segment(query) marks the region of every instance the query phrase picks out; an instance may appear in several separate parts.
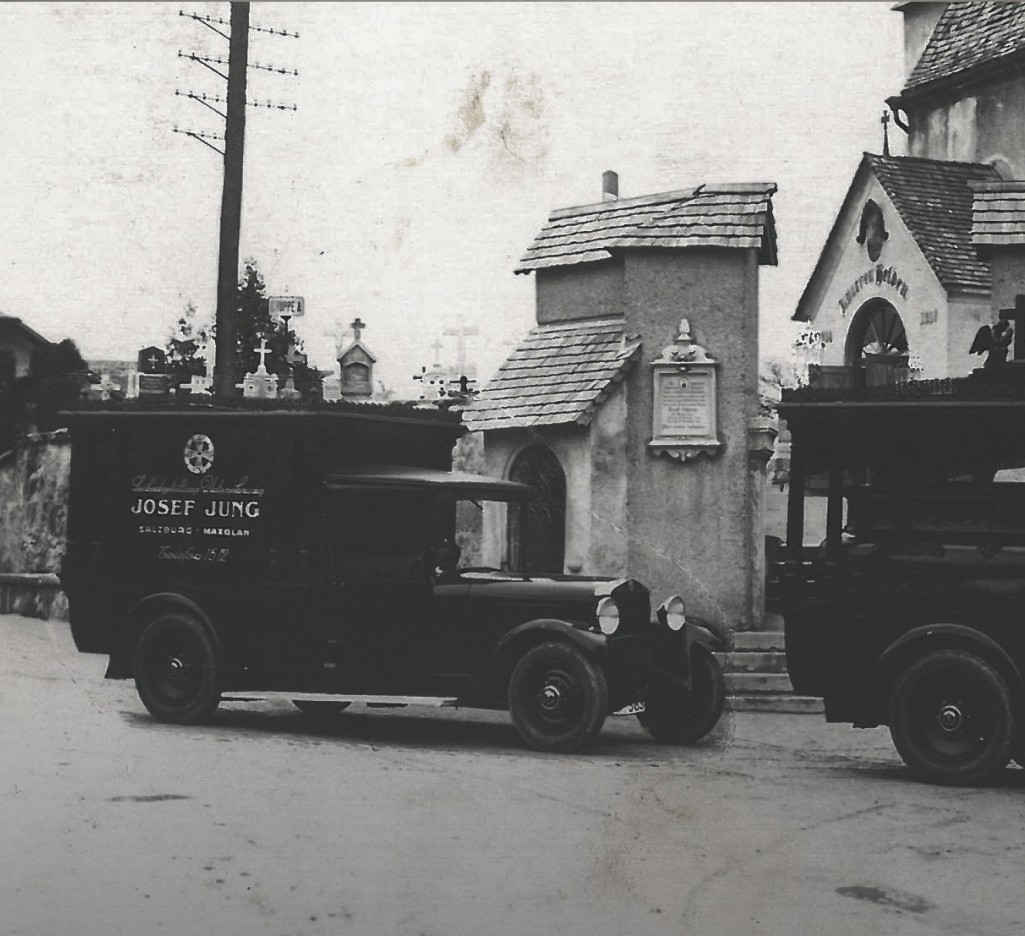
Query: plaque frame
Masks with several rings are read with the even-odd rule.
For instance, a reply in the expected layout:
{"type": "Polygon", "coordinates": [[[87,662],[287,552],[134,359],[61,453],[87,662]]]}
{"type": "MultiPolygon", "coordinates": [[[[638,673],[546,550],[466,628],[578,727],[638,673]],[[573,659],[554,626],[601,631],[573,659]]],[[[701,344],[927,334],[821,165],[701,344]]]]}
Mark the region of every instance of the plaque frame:
{"type": "Polygon", "coordinates": [[[680,461],[688,461],[702,455],[714,456],[721,450],[722,444],[718,437],[718,397],[717,392],[720,363],[707,355],[706,350],[692,341],[688,320],[683,318],[675,343],[663,349],[661,357],[651,362],[653,384],[652,437],[647,446],[654,456],[665,454],[680,461]],[[671,390],[674,382],[681,382],[685,388],[691,382],[704,385],[704,413],[699,425],[692,428],[674,427],[667,417],[667,390],[671,390]]]}

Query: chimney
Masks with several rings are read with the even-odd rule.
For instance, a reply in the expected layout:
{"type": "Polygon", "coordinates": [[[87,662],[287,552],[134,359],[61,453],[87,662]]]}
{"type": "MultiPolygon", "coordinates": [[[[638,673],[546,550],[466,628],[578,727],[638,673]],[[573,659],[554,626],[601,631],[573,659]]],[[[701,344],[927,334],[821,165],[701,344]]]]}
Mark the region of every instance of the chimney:
{"type": "Polygon", "coordinates": [[[618,175],[615,171],[607,170],[602,174],[602,201],[610,201],[618,199],[619,192],[618,185],[618,175]]]}

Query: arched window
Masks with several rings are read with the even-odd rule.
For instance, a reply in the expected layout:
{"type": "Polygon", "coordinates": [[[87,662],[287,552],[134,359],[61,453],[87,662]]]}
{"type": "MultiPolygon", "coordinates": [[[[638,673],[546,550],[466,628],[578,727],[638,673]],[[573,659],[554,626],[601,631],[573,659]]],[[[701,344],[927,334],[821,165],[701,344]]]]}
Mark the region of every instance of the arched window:
{"type": "Polygon", "coordinates": [[[876,298],[865,302],[854,316],[848,334],[845,349],[845,362],[856,369],[857,382],[872,385],[898,382],[907,377],[908,357],[908,342],[902,319],[894,307],[884,299],[876,298]]]}
{"type": "Polygon", "coordinates": [[[522,512],[510,511],[508,529],[511,566],[526,573],[563,573],[565,557],[566,482],[564,472],[558,460],[548,447],[540,444],[525,448],[515,459],[509,473],[510,480],[529,485],[534,491],[522,512]]]}

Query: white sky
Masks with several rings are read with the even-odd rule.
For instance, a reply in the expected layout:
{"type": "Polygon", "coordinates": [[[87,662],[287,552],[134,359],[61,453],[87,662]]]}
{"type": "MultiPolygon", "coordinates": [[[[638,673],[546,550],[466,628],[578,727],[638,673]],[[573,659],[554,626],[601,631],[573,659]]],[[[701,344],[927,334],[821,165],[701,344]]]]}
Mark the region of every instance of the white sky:
{"type": "MultiPolygon", "coordinates": [[[[461,319],[481,332],[467,344],[485,376],[533,322],[534,278],[511,272],[552,208],[598,201],[602,170],[617,169],[623,198],[707,182],[775,181],[779,268],[762,267],[762,355],[785,356],[793,327],[789,319],[864,150],[880,152],[882,99],[902,88],[901,16],[887,3],[252,3],[251,22],[300,32],[299,40],[251,34],[250,62],[298,67],[299,79],[250,70],[249,98],[298,103],[297,114],[249,109],[241,253],[258,260],[271,294],[304,294],[308,316],[295,324],[315,365],[333,367],[335,338],[358,313],[368,325],[363,338],[379,359],[379,375],[396,387],[434,357],[433,343],[461,319]]],[[[201,66],[177,57],[178,49],[227,56],[227,41],[177,10],[228,17],[228,3],[1,3],[3,36],[0,194],[6,226],[1,253],[0,308],[53,339],[73,337],[88,359],[128,358],[144,345],[161,344],[188,301],[213,318],[222,169],[219,155],[171,129],[174,125],[221,133],[218,117],[174,89],[223,94],[223,82],[201,66]]],[[[893,152],[903,153],[904,136],[891,125],[893,152]]]]}

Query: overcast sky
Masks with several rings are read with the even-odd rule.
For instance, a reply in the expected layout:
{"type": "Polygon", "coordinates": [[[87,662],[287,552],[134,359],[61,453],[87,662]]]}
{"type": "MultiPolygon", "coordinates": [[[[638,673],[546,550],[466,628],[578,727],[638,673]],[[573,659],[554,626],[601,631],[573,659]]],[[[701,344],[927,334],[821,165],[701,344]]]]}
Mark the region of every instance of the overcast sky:
{"type": "MultiPolygon", "coordinates": [[[[864,149],[880,152],[883,100],[902,85],[901,16],[886,3],[254,3],[250,22],[299,32],[299,40],[252,33],[249,62],[297,67],[299,78],[250,70],[249,98],[299,105],[296,113],[249,109],[241,252],[257,260],[271,294],[304,294],[308,316],[296,325],[315,365],[332,367],[336,338],[357,314],[368,324],[363,338],[380,360],[380,375],[395,386],[434,356],[433,343],[443,337],[445,358],[454,356],[453,338],[441,334],[461,322],[480,331],[467,345],[486,375],[533,322],[534,276],[513,276],[513,268],[552,208],[598,201],[602,170],[616,169],[623,198],[710,182],[775,181],[779,268],[762,267],[762,356],[785,354],[793,327],[789,319],[864,149]]],[[[73,337],[87,358],[132,358],[144,344],[161,344],[188,301],[213,318],[222,166],[219,155],[171,129],[176,125],[220,133],[219,117],[174,90],[223,93],[221,79],[177,54],[181,50],[226,56],[227,41],[178,10],[228,18],[228,4],[2,3],[2,200],[5,219],[0,307],[52,339],[73,337]]],[[[893,152],[904,152],[903,134],[894,130],[893,152]]]]}

